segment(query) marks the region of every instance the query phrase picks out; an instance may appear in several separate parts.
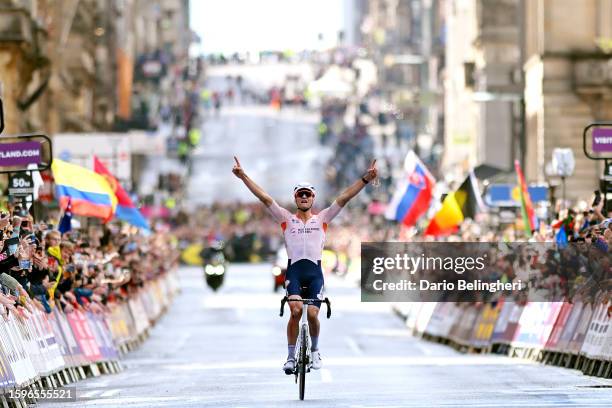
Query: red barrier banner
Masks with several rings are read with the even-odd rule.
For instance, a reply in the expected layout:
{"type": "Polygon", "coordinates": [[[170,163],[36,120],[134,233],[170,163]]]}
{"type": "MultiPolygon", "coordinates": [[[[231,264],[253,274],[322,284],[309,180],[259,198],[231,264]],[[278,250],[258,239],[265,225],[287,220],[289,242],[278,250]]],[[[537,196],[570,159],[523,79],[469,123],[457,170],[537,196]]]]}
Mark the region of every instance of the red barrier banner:
{"type": "Polygon", "coordinates": [[[54,311],[56,314],[56,318],[62,334],[68,348],[68,353],[70,357],[70,360],[73,366],[78,366],[88,364],[89,362],[84,353],[72,329],[66,314],[59,311],[54,311]]]}
{"type": "Polygon", "coordinates": [[[101,353],[103,360],[109,361],[117,358],[118,356],[109,330],[103,318],[88,311],[86,315],[88,323],[91,328],[101,353]]]}
{"type": "Polygon", "coordinates": [[[472,305],[468,304],[461,304],[459,307],[461,308],[461,312],[451,330],[449,336],[455,342],[462,345],[469,345],[469,344],[474,327],[479,315],[479,311],[472,305]]]}
{"type": "Polygon", "coordinates": [[[572,332],[570,340],[569,339],[567,350],[574,354],[579,354],[580,351],[588,330],[593,312],[593,306],[590,304],[584,304],[577,324],[575,330],[572,332]]]}
{"type": "Polygon", "coordinates": [[[518,323],[518,327],[512,342],[512,346],[543,348],[546,344],[550,336],[552,330],[562,306],[562,302],[529,302],[525,308],[518,323]]]}
{"type": "Polygon", "coordinates": [[[102,355],[99,347],[88,323],[86,316],[83,312],[77,310],[66,315],[66,317],[76,340],[83,354],[89,362],[94,362],[102,359],[102,355]]]}
{"type": "Polygon", "coordinates": [[[570,303],[563,303],[558,315],[557,320],[554,325],[549,338],[545,346],[545,350],[556,351],[561,351],[559,347],[559,343],[563,332],[569,319],[574,305],[570,303]]]}
{"type": "Polygon", "coordinates": [[[556,344],[557,350],[564,351],[569,351],[569,344],[573,336],[580,321],[580,319],[584,305],[581,301],[576,301],[573,305],[570,311],[566,322],[561,332],[559,339],[556,344]]]}
{"type": "Polygon", "coordinates": [[[504,302],[494,330],[493,335],[491,340],[492,344],[510,344],[514,338],[520,318],[525,306],[510,302],[504,302]]]}

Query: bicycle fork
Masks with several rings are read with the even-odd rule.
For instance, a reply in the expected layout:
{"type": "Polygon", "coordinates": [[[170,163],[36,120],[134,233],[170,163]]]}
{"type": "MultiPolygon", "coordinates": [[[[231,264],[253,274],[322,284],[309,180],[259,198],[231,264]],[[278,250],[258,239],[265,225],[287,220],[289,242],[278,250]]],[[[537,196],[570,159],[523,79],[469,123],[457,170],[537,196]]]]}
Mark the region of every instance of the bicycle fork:
{"type": "Polygon", "coordinates": [[[297,362],[296,369],[296,382],[297,380],[297,374],[299,370],[297,368],[300,364],[304,364],[306,368],[306,372],[310,371],[311,362],[310,351],[310,338],[308,318],[308,304],[304,303],[302,307],[302,312],[299,325],[298,337],[297,339],[295,351],[297,356],[296,355],[295,361],[297,362]],[[305,353],[301,353],[302,347],[305,347],[306,351],[305,353]],[[304,359],[305,357],[305,361],[301,361],[304,359]]]}

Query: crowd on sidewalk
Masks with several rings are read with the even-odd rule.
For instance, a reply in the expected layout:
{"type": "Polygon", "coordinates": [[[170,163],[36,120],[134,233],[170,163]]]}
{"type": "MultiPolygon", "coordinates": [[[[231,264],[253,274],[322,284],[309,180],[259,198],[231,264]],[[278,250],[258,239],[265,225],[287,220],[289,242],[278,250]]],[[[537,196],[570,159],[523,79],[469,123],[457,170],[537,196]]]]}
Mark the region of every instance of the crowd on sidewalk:
{"type": "Polygon", "coordinates": [[[78,309],[99,313],[107,312],[109,302],[124,300],[146,282],[176,266],[177,258],[175,254],[173,241],[169,235],[161,232],[154,232],[147,236],[136,233],[134,228],[112,223],[86,229],[71,230],[62,234],[53,223],[35,220],[21,205],[10,205],[0,212],[0,288],[0,303],[21,317],[27,317],[27,311],[37,307],[51,313],[53,306],[68,312],[78,309]]]}

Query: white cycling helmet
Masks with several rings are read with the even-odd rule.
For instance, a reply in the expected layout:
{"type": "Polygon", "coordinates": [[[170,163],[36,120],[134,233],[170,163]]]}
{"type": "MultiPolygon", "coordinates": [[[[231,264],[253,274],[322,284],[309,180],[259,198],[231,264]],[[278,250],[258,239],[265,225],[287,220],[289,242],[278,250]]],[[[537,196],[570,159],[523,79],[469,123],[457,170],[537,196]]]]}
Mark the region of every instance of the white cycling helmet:
{"type": "Polygon", "coordinates": [[[315,188],[311,183],[305,182],[301,182],[295,185],[293,190],[294,194],[299,190],[308,190],[312,192],[314,195],[316,192],[315,188]]]}

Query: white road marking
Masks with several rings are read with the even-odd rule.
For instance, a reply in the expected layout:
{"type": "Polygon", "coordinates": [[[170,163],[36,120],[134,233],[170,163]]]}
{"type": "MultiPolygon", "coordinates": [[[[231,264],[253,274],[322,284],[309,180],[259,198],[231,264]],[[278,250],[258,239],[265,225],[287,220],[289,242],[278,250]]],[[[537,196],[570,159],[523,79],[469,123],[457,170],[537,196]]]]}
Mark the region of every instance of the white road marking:
{"type": "Polygon", "coordinates": [[[190,332],[183,332],[177,340],[177,341],[174,346],[173,346],[175,350],[179,350],[183,348],[186,342],[190,336],[190,332]]]}
{"type": "MultiPolygon", "coordinates": [[[[410,356],[406,357],[398,356],[371,356],[326,358],[325,362],[326,366],[350,367],[361,366],[430,366],[434,365],[441,366],[457,366],[512,365],[537,365],[538,363],[528,360],[514,359],[502,356],[461,356],[410,356]]],[[[238,369],[249,369],[276,368],[278,365],[278,359],[272,360],[257,360],[233,362],[203,363],[169,364],[164,364],[163,367],[167,369],[181,371],[225,370],[238,369]]]]}
{"type": "Polygon", "coordinates": [[[107,387],[110,383],[110,381],[109,379],[105,379],[101,377],[99,377],[98,376],[97,381],[92,382],[92,386],[94,386],[97,388],[103,388],[107,387]]]}
{"type": "Polygon", "coordinates": [[[83,393],[77,392],[77,397],[80,398],[90,398],[99,393],[101,391],[99,390],[94,390],[86,392],[83,393]]]}
{"type": "Polygon", "coordinates": [[[101,394],[100,393],[100,397],[112,397],[120,393],[121,390],[119,389],[112,389],[107,391],[106,391],[101,394]]]}
{"type": "Polygon", "coordinates": [[[362,349],[355,340],[351,337],[345,337],[345,340],[350,349],[357,355],[362,355],[364,354],[362,349]]]}
{"type": "Polygon", "coordinates": [[[418,341],[415,345],[423,354],[427,356],[431,356],[433,353],[431,349],[426,345],[419,342],[418,341]]]}
{"type": "Polygon", "coordinates": [[[321,370],[320,368],[321,381],[325,383],[329,383],[333,381],[332,375],[330,370],[323,368],[321,370]]]}
{"type": "Polygon", "coordinates": [[[373,328],[371,329],[363,329],[358,331],[359,334],[362,335],[382,337],[402,338],[405,337],[414,337],[409,331],[404,328],[400,329],[387,329],[373,328]]]}

